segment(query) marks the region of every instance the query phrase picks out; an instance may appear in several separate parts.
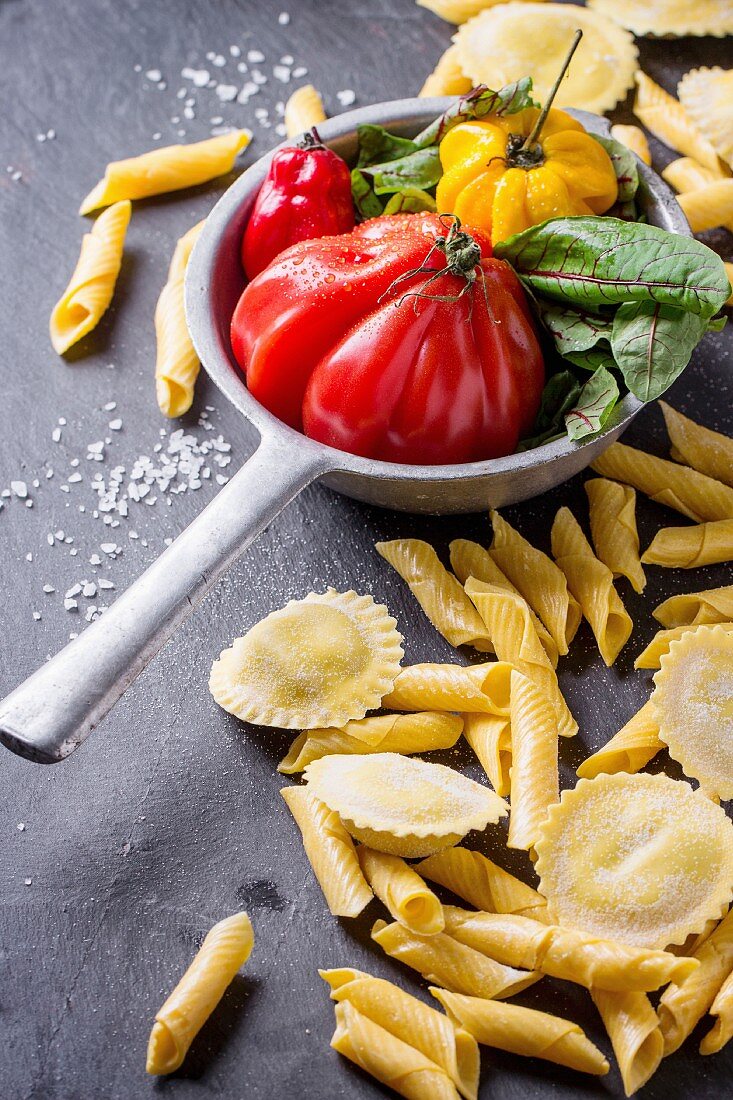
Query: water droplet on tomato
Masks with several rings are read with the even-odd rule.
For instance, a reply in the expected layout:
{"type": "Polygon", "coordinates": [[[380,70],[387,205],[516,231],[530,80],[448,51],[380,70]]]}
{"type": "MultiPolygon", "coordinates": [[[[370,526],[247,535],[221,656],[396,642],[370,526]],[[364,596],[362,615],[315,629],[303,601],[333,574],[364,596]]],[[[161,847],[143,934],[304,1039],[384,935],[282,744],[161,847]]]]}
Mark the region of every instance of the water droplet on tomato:
{"type": "Polygon", "coordinates": [[[329,284],[334,282],[336,277],[334,273],[328,273],[325,277],[324,282],[329,284]]]}

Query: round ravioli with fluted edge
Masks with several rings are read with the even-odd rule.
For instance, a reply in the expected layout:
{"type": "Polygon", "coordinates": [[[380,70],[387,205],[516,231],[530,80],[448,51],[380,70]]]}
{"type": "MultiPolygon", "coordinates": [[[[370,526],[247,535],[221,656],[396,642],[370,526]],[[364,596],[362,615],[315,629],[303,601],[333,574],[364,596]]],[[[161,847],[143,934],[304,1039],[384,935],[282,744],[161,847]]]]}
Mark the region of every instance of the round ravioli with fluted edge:
{"type": "Polygon", "coordinates": [[[495,823],[508,812],[506,803],[492,790],[464,776],[452,768],[393,753],[381,753],[368,756],[331,755],[313,762],[305,768],[304,776],[312,793],[338,814],[351,835],[374,849],[409,858],[427,856],[455,844],[472,829],[484,829],[489,822],[495,823]]]}
{"type": "Polygon", "coordinates": [[[220,654],[212,667],[208,686],[216,702],[233,715],[251,723],[293,729],[343,726],[348,721],[363,718],[368,710],[377,707],[393,685],[403,656],[402,639],[386,607],[376,604],[372,597],[351,591],[342,594],[330,588],[324,594],[312,593],[267,616],[220,654]]]}
{"type": "Polygon", "coordinates": [[[603,14],[639,36],[723,36],[733,33],[733,11],[729,0],[655,0],[645,0],[641,3],[637,0],[588,0],[588,6],[595,11],[603,14]]]}
{"type": "Polygon", "coordinates": [[[701,626],[686,632],[677,640],[671,642],[668,652],[660,657],[660,669],[654,676],[655,689],[651,701],[661,740],[667,745],[671,756],[680,763],[686,775],[697,780],[706,793],[727,800],[733,798],[733,637],[723,626],[701,626]]]}
{"type": "Polygon", "coordinates": [[[598,12],[572,5],[549,3],[509,2],[483,11],[460,27],[454,39],[457,58],[463,71],[477,84],[484,83],[495,89],[530,74],[533,79],[534,97],[544,102],[560,70],[576,29],[582,28],[583,35],[568,73],[562,82],[554,103],[554,107],[573,107],[600,113],[610,110],[626,96],[638,67],[638,51],[630,34],[617,23],[598,12]]]}
{"type": "Polygon", "coordinates": [[[733,825],[719,805],[686,783],[661,775],[616,773],[580,780],[575,788],[563,792],[559,803],[551,807],[535,845],[541,893],[547,898],[550,916],[554,923],[636,946],[661,949],[684,942],[689,934],[701,932],[709,919],[719,920],[733,895],[733,825]]]}
{"type": "MultiPolygon", "coordinates": [[[[717,66],[712,68],[703,67],[688,71],[677,86],[679,99],[688,115],[700,132],[712,145],[720,157],[733,167],[733,69],[725,70],[717,66]]],[[[733,33],[733,5],[731,5],[731,33],[733,33]]]]}

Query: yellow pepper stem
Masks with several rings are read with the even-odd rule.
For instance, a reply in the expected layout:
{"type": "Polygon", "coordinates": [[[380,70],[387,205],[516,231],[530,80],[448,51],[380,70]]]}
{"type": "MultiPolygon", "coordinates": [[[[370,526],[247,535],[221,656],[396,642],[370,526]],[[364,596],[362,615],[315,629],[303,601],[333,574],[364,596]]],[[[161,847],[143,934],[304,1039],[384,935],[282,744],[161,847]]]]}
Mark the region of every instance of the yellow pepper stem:
{"type": "Polygon", "coordinates": [[[579,28],[576,32],[561,69],[530,134],[519,149],[514,152],[513,156],[516,167],[532,167],[539,163],[542,154],[540,148],[538,156],[538,139],[553,103],[555,97],[570,65],[571,61],[583,35],[583,31],[579,28]]]}

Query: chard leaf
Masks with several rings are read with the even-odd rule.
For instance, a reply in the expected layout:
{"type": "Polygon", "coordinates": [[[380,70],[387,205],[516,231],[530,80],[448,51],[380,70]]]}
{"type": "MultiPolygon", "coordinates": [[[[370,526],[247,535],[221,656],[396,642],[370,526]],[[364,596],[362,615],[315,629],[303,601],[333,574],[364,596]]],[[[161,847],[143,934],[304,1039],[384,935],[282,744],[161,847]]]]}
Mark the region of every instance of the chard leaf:
{"type": "Polygon", "coordinates": [[[614,318],[611,346],[616,363],[630,391],[644,402],[655,400],[669,387],[687,365],[694,349],[709,326],[703,317],[668,306],[649,301],[623,305],[618,309],[614,318]]]}
{"type": "Polygon", "coordinates": [[[408,187],[392,195],[385,207],[383,213],[387,215],[401,213],[408,213],[425,211],[436,212],[436,204],[434,198],[425,191],[412,187],[408,187]]]}
{"type": "Polygon", "coordinates": [[[526,285],[536,294],[575,308],[580,307],[592,311],[600,306],[652,301],[682,309],[708,319],[722,307],[729,293],[728,282],[722,261],[713,251],[697,240],[670,233],[656,227],[605,217],[578,216],[552,219],[512,237],[496,246],[493,254],[510,262],[526,285]]]}
{"type": "Polygon", "coordinates": [[[566,353],[564,357],[570,362],[581,369],[592,372],[602,367],[612,368],[616,365],[611,350],[609,342],[604,339],[594,347],[584,351],[566,353]]]}
{"type": "Polygon", "coordinates": [[[523,440],[519,443],[517,451],[525,451],[538,446],[563,433],[565,415],[574,405],[581,391],[581,384],[570,371],[564,370],[550,377],[543,390],[540,407],[534,427],[534,433],[532,437],[523,440]]]}
{"type": "Polygon", "coordinates": [[[377,163],[385,163],[399,159],[416,150],[417,146],[414,141],[396,136],[390,133],[384,128],[377,125],[365,124],[358,127],[358,133],[359,153],[356,167],[360,168],[377,163]]]}
{"type": "Polygon", "coordinates": [[[382,214],[382,204],[375,194],[370,183],[358,168],[351,171],[351,182],[352,198],[356,209],[361,219],[365,220],[382,214]]]}
{"type": "Polygon", "coordinates": [[[620,142],[612,138],[596,134],[590,134],[605,149],[611,160],[616,176],[618,187],[618,202],[622,204],[630,203],[635,197],[639,183],[639,178],[637,160],[635,154],[620,142]]]}
{"type": "Polygon", "coordinates": [[[619,399],[619,389],[615,379],[605,367],[600,367],[583,386],[575,404],[565,416],[565,423],[570,439],[576,441],[583,439],[601,430],[619,399]]]}
{"type": "Polygon", "coordinates": [[[531,77],[524,77],[503,87],[496,92],[483,85],[478,86],[459,98],[438,118],[431,123],[413,140],[418,148],[425,148],[439,144],[447,132],[459,123],[482,118],[490,114],[504,116],[517,113],[527,108],[541,106],[531,97],[532,81],[531,77]]]}
{"type": "Polygon", "coordinates": [[[409,187],[423,190],[427,190],[436,185],[442,174],[438,148],[419,149],[393,161],[363,167],[360,171],[371,178],[374,192],[378,195],[400,191],[409,187]]]}
{"type": "Polygon", "coordinates": [[[543,323],[552,337],[559,354],[565,358],[571,353],[585,351],[593,347],[603,338],[610,339],[612,320],[601,316],[558,306],[550,303],[540,302],[538,306],[543,323]]]}

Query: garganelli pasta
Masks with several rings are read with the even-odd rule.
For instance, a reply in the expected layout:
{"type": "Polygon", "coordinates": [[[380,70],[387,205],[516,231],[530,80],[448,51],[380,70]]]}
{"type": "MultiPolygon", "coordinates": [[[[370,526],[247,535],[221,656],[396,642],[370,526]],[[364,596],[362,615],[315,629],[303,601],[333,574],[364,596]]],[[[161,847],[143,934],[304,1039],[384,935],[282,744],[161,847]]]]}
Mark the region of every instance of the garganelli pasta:
{"type": "Polygon", "coordinates": [[[415,933],[423,935],[432,935],[444,931],[444,920],[441,903],[419,875],[399,857],[376,851],[364,846],[359,846],[357,853],[362,870],[374,893],[386,907],[393,918],[415,933]]]}
{"type": "Polygon", "coordinates": [[[580,778],[591,779],[600,774],[605,773],[611,774],[619,772],[636,773],[646,766],[653,757],[665,747],[659,736],[659,726],[651,703],[647,702],[604,746],[585,760],[576,771],[580,778]]]}
{"type": "MultiPolygon", "coordinates": [[[[493,560],[489,551],[476,542],[461,539],[451,541],[450,548],[451,565],[458,578],[464,586],[470,577],[488,584],[491,584],[520,596],[521,594],[493,560]]],[[[557,646],[550,633],[532,609],[528,606],[531,620],[553,666],[556,667],[559,657],[557,646]]]]}
{"type": "Polygon", "coordinates": [[[559,735],[572,737],[577,731],[578,727],[561,693],[555,671],[538,637],[531,620],[527,604],[523,598],[500,588],[469,578],[466,590],[486,623],[500,662],[506,662],[532,680],[547,697],[555,710],[559,735]]]}
{"type": "Polygon", "coordinates": [[[604,1075],[609,1072],[609,1064],[603,1055],[585,1035],[581,1028],[572,1022],[550,1014],[506,1003],[452,993],[430,986],[430,992],[443,1006],[451,1019],[475,1036],[479,1043],[528,1057],[536,1057],[586,1073],[604,1075]]]}
{"type": "MultiPolygon", "coordinates": [[[[668,653],[671,642],[679,640],[685,633],[698,628],[690,625],[684,625],[657,632],[657,633],[649,644],[636,659],[634,665],[635,669],[659,669],[661,658],[668,653]]],[[[733,633],[733,622],[719,624],[727,633],[733,633]]]]}
{"type": "Polygon", "coordinates": [[[254,936],[250,919],[244,911],[223,919],[211,928],[188,969],[156,1015],[148,1044],[146,1070],[151,1075],[171,1074],[180,1067],[192,1042],[221,999],[239,969],[248,959],[254,943],[254,936]]]}
{"type": "Polygon", "coordinates": [[[664,1042],[664,1052],[665,1056],[677,1050],[691,1033],[699,1021],[710,1008],[723,983],[733,971],[733,912],[729,912],[716,928],[695,952],[694,956],[700,963],[699,967],[683,981],[669,985],[662,995],[658,1008],[660,1028],[664,1042]]]}
{"type": "Polygon", "coordinates": [[[643,492],[653,500],[671,507],[697,522],[727,519],[733,518],[733,488],[688,467],[657,457],[623,444],[615,443],[592,463],[592,468],[602,476],[626,483],[643,492]]]}
{"type": "Polygon", "coordinates": [[[493,714],[508,717],[510,704],[510,681],[512,665],[506,661],[498,661],[474,666],[423,664],[404,667],[398,674],[391,690],[382,700],[382,707],[389,709],[418,711],[427,708],[434,710],[493,714]]]}
{"type": "Polygon", "coordinates": [[[586,482],[584,487],[588,497],[591,532],[596,555],[611,571],[614,576],[625,576],[636,592],[641,593],[646,585],[646,580],[639,556],[639,539],[635,515],[636,493],[632,487],[604,478],[595,478],[586,482]]]}
{"type": "Polygon", "coordinates": [[[733,178],[719,180],[691,191],[679,194],[677,198],[693,232],[700,233],[721,226],[733,229],[733,178]]]}
{"type": "Polygon", "coordinates": [[[644,125],[661,141],[676,151],[692,158],[715,171],[719,171],[719,160],[715,150],[694,125],[678,100],[659,86],[640,70],[636,75],[637,92],[633,111],[644,125]]]}
{"type": "Polygon", "coordinates": [[[131,204],[126,201],[116,203],[98,217],[89,233],[84,235],[79,258],[66,290],[52,311],[49,326],[51,342],[59,356],[94,329],[110,305],[121,266],[125,237],[131,214],[131,204]]]}
{"type": "Polygon", "coordinates": [[[653,564],[668,568],[679,568],[690,569],[712,564],[733,560],[733,518],[702,523],[686,528],[676,527],[664,528],[657,532],[641,560],[646,564],[653,564]]]}
{"type": "Polygon", "coordinates": [[[726,1045],[733,1036],[733,973],[731,973],[724,982],[716,996],[710,1008],[711,1016],[717,1017],[716,1022],[700,1043],[699,1052],[704,1055],[716,1053],[726,1045]]]}
{"type": "Polygon", "coordinates": [[[502,797],[508,796],[510,791],[511,743],[511,729],[509,720],[504,717],[491,714],[474,714],[468,713],[463,716],[464,723],[463,732],[465,739],[473,750],[496,792],[502,797]]]}
{"type": "Polygon", "coordinates": [[[469,1100],[476,1100],[479,1071],[479,1054],[476,1041],[465,1028],[456,1025],[446,1016],[405,992],[392,983],[352,968],[340,968],[332,970],[320,970],[319,975],[331,986],[331,998],[338,1003],[348,1002],[361,1014],[390,1032],[393,1036],[417,1050],[441,1068],[451,1079],[462,1096],[469,1100]]]}
{"type": "Polygon", "coordinates": [[[335,1005],[336,1029],[331,1041],[331,1047],[382,1083],[409,1100],[459,1100],[459,1094],[450,1078],[441,1068],[419,1051],[361,1013],[348,1000],[335,1005]]]}
{"type": "Polygon", "coordinates": [[[284,118],[287,137],[294,138],[325,121],[326,116],[321,96],[315,87],[311,84],[306,84],[292,93],[286,102],[284,118]]]}
{"type": "Polygon", "coordinates": [[[668,433],[672,444],[671,455],[676,461],[684,463],[704,474],[733,487],[733,439],[700,425],[673,408],[664,401],[660,401],[668,433]]]}
{"type": "Polygon", "coordinates": [[[161,292],[155,309],[156,353],[155,375],[158,406],[167,417],[179,417],[189,410],[193,401],[195,383],[200,369],[200,362],[189,334],[185,316],[184,297],[184,281],[187,264],[194,245],[204,225],[202,220],[180,238],[176,245],[169,269],[167,281],[161,292]]]}
{"type": "Polygon", "coordinates": [[[605,1026],[616,1057],[627,1097],[631,1096],[646,1084],[656,1071],[663,1057],[663,1040],[659,1027],[658,1016],[644,992],[613,992],[593,988],[591,995],[605,1026]]]}
{"type": "Polygon", "coordinates": [[[581,621],[581,612],[576,600],[568,590],[566,578],[552,559],[527,541],[496,512],[492,510],[491,515],[494,532],[494,538],[490,551],[491,556],[502,571],[510,580],[544,624],[554,641],[560,655],[565,655],[581,621]]]}
{"type": "Polygon", "coordinates": [[[462,731],[463,720],[458,714],[425,711],[409,714],[394,714],[375,716],[349,722],[341,729],[335,727],[305,731],[296,737],[286,755],[277,767],[282,774],[295,774],[302,771],[310,763],[324,756],[334,754],[365,754],[384,752],[411,754],[450,748],[456,743],[462,731]]]}
{"type": "Polygon", "coordinates": [[[646,166],[651,166],[652,160],[647,139],[643,131],[638,126],[617,124],[611,127],[611,137],[633,151],[646,166]]]}
{"type": "Polygon", "coordinates": [[[683,981],[699,967],[691,958],[676,956],[666,951],[634,947],[590,934],[536,921],[523,916],[470,911],[445,905],[445,930],[448,935],[469,947],[505,965],[542,973],[578,984],[587,988],[648,992],[674,980],[683,981]]]}
{"type": "Polygon", "coordinates": [[[372,899],[373,894],[361,870],[352,839],[344,827],[337,813],[331,810],[305,787],[293,786],[280,791],[300,830],[306,854],[332,914],[337,916],[356,917],[372,899]]]}
{"type": "Polygon", "coordinates": [[[533,849],[539,827],[546,816],[548,807],[559,800],[558,741],[556,714],[551,703],[539,688],[516,670],[512,675],[511,710],[511,750],[512,760],[510,776],[511,808],[507,845],[528,851],[533,849]]]}
{"type": "Polygon", "coordinates": [[[243,129],[187,145],[176,145],[155,149],[142,155],[108,164],[104,177],[83,200],[78,213],[85,215],[100,207],[123,200],[134,200],[195,186],[226,174],[232,170],[236,157],[248,144],[251,138],[251,132],[243,129]]]}
{"type": "Polygon", "coordinates": [[[690,157],[682,157],[673,161],[662,170],[661,174],[663,179],[678,192],[688,192],[705,186],[723,177],[722,173],[705,166],[690,157]]]}
{"type": "Polygon", "coordinates": [[[406,582],[432,624],[453,646],[470,645],[482,652],[493,652],[493,646],[484,623],[459,582],[442,564],[433,548],[419,539],[400,539],[376,544],[376,549],[406,582]]]}
{"type": "Polygon", "coordinates": [[[613,575],[610,569],[596,557],[581,528],[568,508],[562,506],[555,517],[551,534],[553,555],[566,577],[570,591],[577,600],[592,630],[605,665],[611,667],[631,634],[633,623],[613,585],[613,575]]]}
{"type": "Polygon", "coordinates": [[[711,624],[733,620],[733,585],[675,595],[664,601],[654,609],[653,616],[665,627],[670,628],[685,625],[711,624]]]}
{"type": "Polygon", "coordinates": [[[426,79],[419,92],[419,97],[425,97],[451,95],[462,95],[471,90],[472,81],[464,74],[457,56],[456,46],[451,45],[441,56],[436,66],[426,79]]]}
{"type": "Polygon", "coordinates": [[[541,974],[522,971],[502,964],[473,949],[444,933],[428,936],[418,936],[396,922],[388,925],[380,919],[373,926],[371,937],[389,955],[420,973],[425,979],[451,991],[486,998],[508,998],[520,992],[540,979],[541,974]]]}
{"type": "Polygon", "coordinates": [[[535,890],[510,873],[495,864],[479,852],[457,846],[427,858],[417,865],[416,870],[426,878],[442,886],[478,909],[489,912],[512,914],[529,917],[536,921],[547,921],[547,904],[545,899],[535,890]]]}

